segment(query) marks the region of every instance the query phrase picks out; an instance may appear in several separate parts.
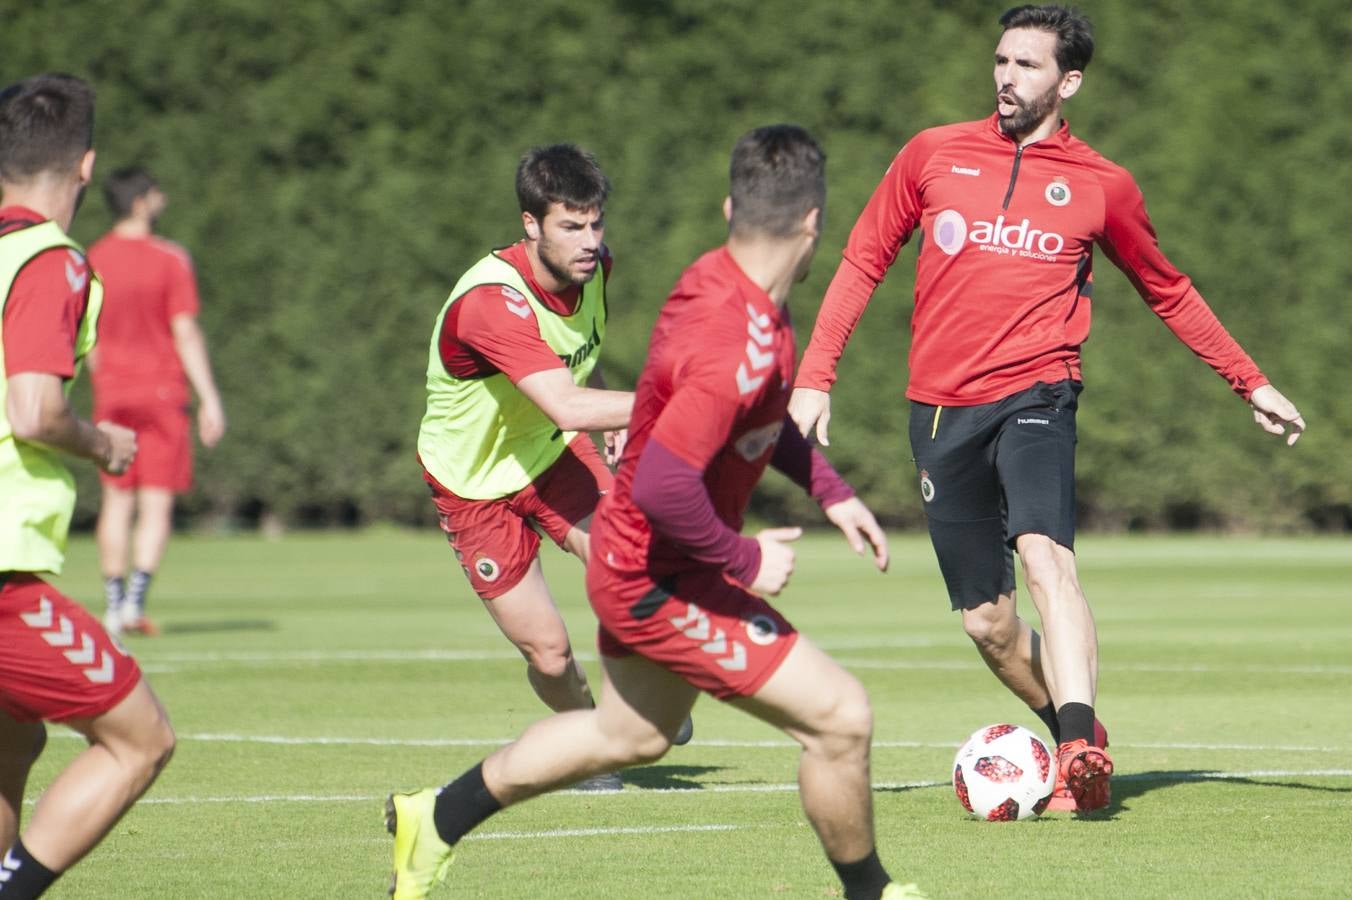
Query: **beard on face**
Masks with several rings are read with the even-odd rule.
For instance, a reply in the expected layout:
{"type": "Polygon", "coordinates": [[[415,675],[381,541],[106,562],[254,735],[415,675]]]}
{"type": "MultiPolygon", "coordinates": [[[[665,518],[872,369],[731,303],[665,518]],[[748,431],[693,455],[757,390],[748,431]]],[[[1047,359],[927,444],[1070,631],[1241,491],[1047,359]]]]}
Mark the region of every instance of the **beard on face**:
{"type": "MultiPolygon", "coordinates": [[[[594,277],[596,269],[581,276],[575,275],[571,270],[569,258],[556,253],[555,245],[542,235],[539,241],[538,251],[541,262],[545,268],[557,281],[567,284],[577,286],[587,283],[594,277]]],[[[597,263],[599,267],[600,262],[598,257],[597,263]]]]}
{"type": "MultiPolygon", "coordinates": [[[[999,117],[999,125],[1003,133],[1011,137],[1021,136],[1032,130],[1045,119],[1049,112],[1054,108],[1059,86],[1054,86],[1045,93],[1028,101],[1024,101],[1010,90],[1009,94],[1018,108],[1013,115],[999,117]]],[[[997,105],[999,101],[999,94],[997,94],[997,105]]],[[[1000,93],[1006,93],[1003,89],[1000,93]]]]}

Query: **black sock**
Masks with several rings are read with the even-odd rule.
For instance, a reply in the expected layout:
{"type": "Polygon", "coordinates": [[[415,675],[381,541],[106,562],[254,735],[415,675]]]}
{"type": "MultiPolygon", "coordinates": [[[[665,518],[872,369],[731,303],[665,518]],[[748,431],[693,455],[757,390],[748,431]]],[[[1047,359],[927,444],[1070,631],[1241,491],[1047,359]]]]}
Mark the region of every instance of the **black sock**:
{"type": "Polygon", "coordinates": [[[59,877],[60,873],[52,871],[31,856],[20,840],[16,840],[15,844],[6,854],[0,864],[0,896],[8,900],[28,900],[41,896],[50,885],[59,877]]]}
{"type": "Polygon", "coordinates": [[[144,612],[146,595],[154,573],[136,568],[132,573],[128,580],[126,596],[127,603],[140,614],[144,612]]]}
{"type": "Polygon", "coordinates": [[[1094,716],[1093,707],[1086,704],[1071,702],[1061,706],[1057,714],[1060,726],[1060,737],[1058,742],[1068,742],[1081,739],[1092,745],[1094,736],[1093,731],[1094,716]]]}
{"type": "Polygon", "coordinates": [[[854,863],[842,863],[832,860],[831,863],[842,882],[846,900],[879,900],[884,889],[890,883],[890,877],[881,864],[875,848],[864,858],[854,863]]]}
{"type": "Polygon", "coordinates": [[[452,782],[443,787],[437,796],[433,816],[438,834],[447,843],[453,845],[466,834],[503,807],[484,785],[481,761],[452,782]]]}
{"type": "Polygon", "coordinates": [[[1044,723],[1048,728],[1053,740],[1053,744],[1060,744],[1060,724],[1053,704],[1049,701],[1046,705],[1033,711],[1044,723]]]}
{"type": "Polygon", "coordinates": [[[107,609],[118,609],[125,600],[125,579],[120,576],[110,576],[105,579],[105,596],[107,609]]]}

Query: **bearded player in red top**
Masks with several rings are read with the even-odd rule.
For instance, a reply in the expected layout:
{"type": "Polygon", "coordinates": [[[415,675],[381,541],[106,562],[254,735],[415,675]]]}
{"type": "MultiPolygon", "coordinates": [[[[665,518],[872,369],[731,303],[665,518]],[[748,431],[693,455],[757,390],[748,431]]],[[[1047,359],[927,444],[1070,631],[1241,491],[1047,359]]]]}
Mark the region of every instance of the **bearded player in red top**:
{"type": "Polygon", "coordinates": [[[389,797],[386,822],[395,836],[395,898],[422,898],[445,875],[458,841],[497,810],[595,774],[659,759],[667,752],[701,690],[780,728],[801,743],[800,789],[805,810],[851,900],[918,896],[914,887],[891,883],[875,852],[869,770],[872,717],[866,692],[857,680],[802,636],[763,597],[779,593],[793,571],[796,528],[768,529],[751,538],[738,534],[750,492],[767,465],[773,465],[809,490],[859,553],[870,552],[880,571],[889,562],[885,539],[873,516],[785,417],[796,346],[785,303],[793,285],[805,277],[818,241],[825,200],[824,156],[810,134],[785,124],[750,131],[732,150],[728,244],[703,256],[684,272],[658,317],[637,389],[629,436],[615,484],[593,518],[587,589],[599,622],[605,686],[597,709],[563,713],[543,720],[444,787],[389,797]]]}
{"type": "Polygon", "coordinates": [[[1004,31],[995,53],[996,112],[984,120],[924,130],[903,147],[856,223],[824,301],[796,382],[790,412],[804,435],[816,425],[818,441],[826,444],[830,389],[845,343],[876,287],[915,228],[926,235],[918,257],[909,369],[910,437],[931,536],[954,610],[961,610],[964,628],[995,675],[1042,718],[1059,744],[1058,781],[1050,809],[1088,811],[1108,805],[1112,767],[1104,729],[1094,718],[1098,645],[1093,618],[1078,582],[1073,548],[1075,415],[1081,384],[1079,347],[1089,333],[1093,245],[1098,244],[1168,327],[1251,404],[1258,425],[1294,444],[1305,425],[1300,415],[1226,332],[1188,279],[1162,255],[1133,177],[1070,134],[1060,108],[1079,88],[1094,45],[1088,20],[1073,10],[1050,5],[1016,7],[1000,17],[1004,31]],[[1016,614],[1013,556],[1017,549],[1046,637],[1042,639],[1016,614]]]}

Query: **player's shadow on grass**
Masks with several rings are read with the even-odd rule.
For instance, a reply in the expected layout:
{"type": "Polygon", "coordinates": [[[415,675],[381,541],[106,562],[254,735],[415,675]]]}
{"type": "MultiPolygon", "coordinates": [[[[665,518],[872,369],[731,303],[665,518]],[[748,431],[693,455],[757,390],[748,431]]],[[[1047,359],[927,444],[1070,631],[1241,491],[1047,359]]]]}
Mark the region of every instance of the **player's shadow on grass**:
{"type": "Polygon", "coordinates": [[[263,619],[224,619],[218,620],[187,622],[166,622],[161,627],[161,633],[167,635],[177,635],[253,631],[275,631],[277,627],[276,621],[263,619]]]}
{"type": "Polygon", "coordinates": [[[1101,811],[1089,814],[1088,819],[1111,819],[1121,810],[1129,808],[1128,801],[1151,791],[1183,784],[1202,782],[1211,782],[1251,786],[1261,788],[1339,793],[1352,793],[1352,787],[1323,786],[1300,782],[1241,777],[1206,770],[1170,770],[1126,773],[1112,776],[1112,799],[1108,807],[1101,811]]]}
{"type": "Polygon", "coordinates": [[[706,785],[695,779],[702,775],[725,770],[724,766],[652,765],[623,770],[622,778],[627,783],[644,790],[686,790],[697,791],[705,789],[706,785]]]}

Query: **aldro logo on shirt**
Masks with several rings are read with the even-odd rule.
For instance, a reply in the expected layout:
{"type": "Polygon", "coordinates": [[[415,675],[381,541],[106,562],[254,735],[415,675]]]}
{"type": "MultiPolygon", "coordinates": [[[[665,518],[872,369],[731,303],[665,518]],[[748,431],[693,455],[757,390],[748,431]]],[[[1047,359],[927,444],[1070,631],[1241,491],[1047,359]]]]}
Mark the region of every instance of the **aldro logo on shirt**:
{"type": "Polygon", "coordinates": [[[1034,227],[1030,219],[1026,218],[1019,222],[1009,222],[1002,214],[993,221],[977,220],[969,224],[959,211],[948,209],[937,214],[932,230],[934,243],[947,255],[955,256],[969,243],[976,245],[978,251],[1051,261],[1064,251],[1066,242],[1062,235],[1034,227]]]}

